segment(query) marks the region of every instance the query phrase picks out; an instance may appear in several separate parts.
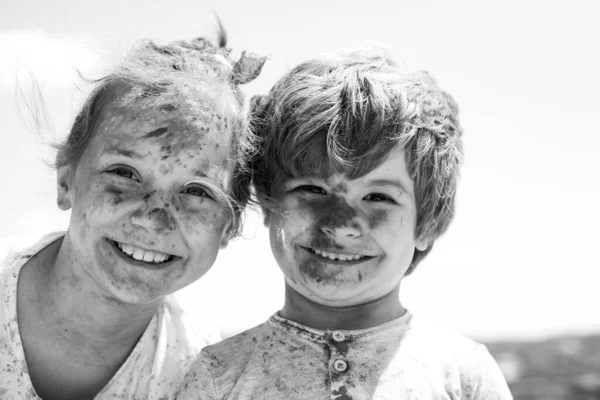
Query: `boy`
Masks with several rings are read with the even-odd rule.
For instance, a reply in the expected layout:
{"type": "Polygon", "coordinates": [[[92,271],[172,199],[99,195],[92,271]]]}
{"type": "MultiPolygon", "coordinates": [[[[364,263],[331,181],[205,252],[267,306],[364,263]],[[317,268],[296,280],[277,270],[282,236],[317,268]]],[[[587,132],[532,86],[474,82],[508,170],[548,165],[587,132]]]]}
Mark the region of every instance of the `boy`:
{"type": "Polygon", "coordinates": [[[401,305],[398,294],[403,277],[411,273],[452,221],[458,169],[462,158],[461,130],[454,100],[440,89],[427,73],[400,67],[381,48],[367,48],[335,57],[304,62],[282,78],[266,97],[254,101],[255,131],[261,140],[261,155],[252,165],[254,186],[270,232],[272,251],[285,276],[286,297],[283,309],[262,325],[204,349],[187,376],[179,398],[186,399],[508,399],[512,398],[502,374],[485,347],[457,334],[425,324],[401,305]]]}

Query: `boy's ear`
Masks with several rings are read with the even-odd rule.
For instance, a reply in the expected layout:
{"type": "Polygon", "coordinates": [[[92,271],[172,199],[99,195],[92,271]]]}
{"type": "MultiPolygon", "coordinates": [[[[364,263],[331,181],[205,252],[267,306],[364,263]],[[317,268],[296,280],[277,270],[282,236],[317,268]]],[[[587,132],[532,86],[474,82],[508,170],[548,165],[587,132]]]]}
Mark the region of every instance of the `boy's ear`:
{"type": "Polygon", "coordinates": [[[69,166],[63,166],[58,169],[57,174],[57,202],[59,209],[64,210],[69,210],[72,206],[71,196],[72,192],[71,182],[72,180],[72,168],[69,166]]]}
{"type": "Polygon", "coordinates": [[[415,248],[420,251],[425,251],[429,246],[431,241],[427,238],[417,238],[415,242],[415,248]]]}

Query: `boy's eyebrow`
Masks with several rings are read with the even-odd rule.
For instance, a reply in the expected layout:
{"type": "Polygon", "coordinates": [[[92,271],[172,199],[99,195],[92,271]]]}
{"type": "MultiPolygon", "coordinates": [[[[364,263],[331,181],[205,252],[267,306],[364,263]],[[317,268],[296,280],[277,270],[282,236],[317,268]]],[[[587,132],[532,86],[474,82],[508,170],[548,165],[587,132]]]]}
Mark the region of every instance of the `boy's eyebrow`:
{"type": "Polygon", "coordinates": [[[402,191],[408,193],[406,194],[411,194],[411,192],[407,190],[407,189],[402,181],[395,179],[375,179],[377,180],[370,181],[369,184],[371,186],[394,186],[398,188],[402,191]]]}

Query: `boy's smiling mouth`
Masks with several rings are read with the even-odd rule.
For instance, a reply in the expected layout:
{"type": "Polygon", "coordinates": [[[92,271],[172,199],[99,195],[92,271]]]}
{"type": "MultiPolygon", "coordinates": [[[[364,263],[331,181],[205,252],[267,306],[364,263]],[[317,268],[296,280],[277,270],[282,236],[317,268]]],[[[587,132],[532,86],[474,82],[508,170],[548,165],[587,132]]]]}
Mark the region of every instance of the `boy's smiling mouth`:
{"type": "Polygon", "coordinates": [[[329,262],[352,263],[358,263],[375,258],[369,255],[342,253],[332,252],[324,250],[309,247],[299,246],[306,250],[309,254],[323,262],[329,262]]]}
{"type": "Polygon", "coordinates": [[[119,253],[125,256],[129,259],[147,264],[159,265],[181,258],[177,256],[156,251],[152,251],[143,249],[129,244],[123,243],[109,239],[106,240],[113,246],[111,247],[118,249],[119,253]]]}

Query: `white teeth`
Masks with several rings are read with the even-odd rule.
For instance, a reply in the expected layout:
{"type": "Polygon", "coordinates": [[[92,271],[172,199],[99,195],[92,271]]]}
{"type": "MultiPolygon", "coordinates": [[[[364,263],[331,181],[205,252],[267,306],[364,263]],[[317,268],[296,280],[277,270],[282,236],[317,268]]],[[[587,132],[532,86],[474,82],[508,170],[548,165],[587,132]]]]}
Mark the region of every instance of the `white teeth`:
{"type": "Polygon", "coordinates": [[[144,250],[137,248],[135,248],[135,249],[132,256],[134,259],[142,261],[143,259],[144,254],[144,250]]]}
{"type": "Polygon", "coordinates": [[[125,253],[137,260],[147,262],[158,263],[163,262],[171,257],[166,254],[157,252],[142,250],[144,249],[137,248],[128,244],[124,244],[119,242],[115,242],[119,248],[125,253]]]}
{"type": "Polygon", "coordinates": [[[349,261],[358,260],[363,258],[366,256],[360,255],[356,255],[340,254],[332,253],[325,251],[314,249],[313,250],[314,252],[320,256],[328,258],[332,260],[349,261]]]}

